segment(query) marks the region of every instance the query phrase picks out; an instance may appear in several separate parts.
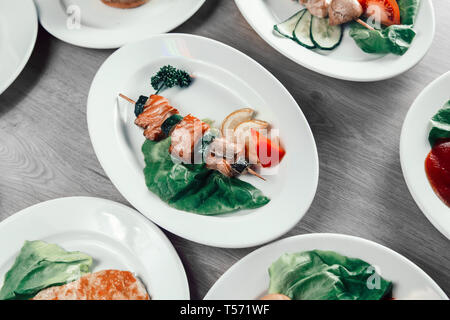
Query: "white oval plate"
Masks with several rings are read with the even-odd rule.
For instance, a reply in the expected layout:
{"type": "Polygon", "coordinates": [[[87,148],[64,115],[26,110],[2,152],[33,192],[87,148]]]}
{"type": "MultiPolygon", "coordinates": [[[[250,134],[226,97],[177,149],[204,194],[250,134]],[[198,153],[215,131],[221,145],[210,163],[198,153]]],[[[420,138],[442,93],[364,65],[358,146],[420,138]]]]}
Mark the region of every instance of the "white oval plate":
{"type": "Polygon", "coordinates": [[[285,20],[303,7],[297,1],[287,0],[234,0],[247,21],[262,38],[275,49],[295,62],[313,71],[332,77],[346,80],[367,82],[388,79],[407,71],[418,63],[425,55],[431,46],[435,31],[435,24],[434,11],[431,0],[423,0],[414,29],[417,35],[409,50],[403,56],[366,54],[358,47],[348,33],[349,28],[345,29],[344,37],[339,47],[330,52],[307,49],[288,39],[277,36],[273,32],[273,26],[285,20]]]}
{"type": "Polygon", "coordinates": [[[53,200],[34,205],[15,214],[0,223],[0,242],[2,246],[0,253],[0,283],[2,283],[5,274],[12,265],[25,240],[41,240],[59,245],[67,250],[84,252],[92,256],[94,261],[93,272],[108,269],[117,269],[130,271],[136,274],[145,285],[152,299],[189,299],[189,289],[185,272],[182,264],[175,250],[170,242],[159,228],[131,208],[108,200],[84,197],[73,197],[53,200]]]}
{"type": "Polygon", "coordinates": [[[23,0],[19,1],[0,1],[0,61],[2,61],[0,69],[0,95],[9,87],[22,71],[29,59],[33,50],[37,36],[38,24],[36,9],[32,0],[23,0]]]}
{"type": "Polygon", "coordinates": [[[225,273],[219,279],[204,297],[208,300],[253,300],[258,299],[267,294],[270,280],[268,272],[270,265],[285,253],[292,253],[317,249],[322,250],[331,250],[346,256],[362,259],[376,267],[381,276],[393,282],[393,298],[398,299],[448,299],[445,293],[440,288],[426,273],[413,263],[404,257],[390,249],[371,241],[356,237],[337,234],[307,234],[284,239],[261,248],[251,253],[236,263],[225,273]]]}
{"type": "Polygon", "coordinates": [[[412,105],[405,119],[401,133],[400,146],[400,157],[404,178],[413,197],[419,207],[432,224],[443,234],[450,239],[450,208],[443,203],[433,190],[426,175],[425,168],[425,160],[431,149],[428,139],[429,132],[431,128],[430,121],[434,115],[450,98],[450,71],[437,79],[427,86],[417,98],[412,105]]]}
{"type": "Polygon", "coordinates": [[[206,0],[151,0],[147,3],[139,7],[131,9],[119,9],[108,6],[99,0],[35,0],[38,7],[40,22],[47,31],[61,40],[82,47],[101,49],[116,48],[128,43],[144,39],[151,35],[167,32],[177,27],[189,19],[203,4],[206,0]]]}
{"type": "Polygon", "coordinates": [[[114,53],[99,70],[90,89],[87,112],[89,132],[97,156],[105,171],[116,187],[133,206],[157,224],[175,234],[196,242],[219,247],[249,247],[273,240],[293,228],[306,212],[314,198],[318,181],[318,157],[313,135],[305,118],[296,102],[278,80],[259,64],[239,51],[216,41],[197,36],[182,34],[167,34],[152,37],[144,41],[127,45],[114,53]],[[280,128],[280,136],[288,153],[277,168],[279,173],[267,177],[266,183],[253,176],[240,177],[256,186],[272,199],[270,203],[259,209],[239,212],[222,216],[204,216],[177,210],[170,207],[147,189],[143,174],[144,162],[141,147],[145,140],[141,129],[134,125],[134,106],[118,98],[120,92],[133,98],[154,92],[150,85],[151,76],[167,63],[194,73],[196,79],[189,88],[165,90],[162,94],[185,115],[191,113],[200,118],[210,118],[220,124],[228,113],[248,105],[258,111],[257,117],[268,121],[276,128],[280,128]]]}

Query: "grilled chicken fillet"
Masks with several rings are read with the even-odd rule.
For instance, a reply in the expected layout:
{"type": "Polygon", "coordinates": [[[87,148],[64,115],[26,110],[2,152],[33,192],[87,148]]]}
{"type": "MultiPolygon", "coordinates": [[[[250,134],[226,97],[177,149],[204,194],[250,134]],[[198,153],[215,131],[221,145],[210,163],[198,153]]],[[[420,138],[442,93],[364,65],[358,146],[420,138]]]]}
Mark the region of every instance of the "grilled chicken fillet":
{"type": "Polygon", "coordinates": [[[32,300],[150,300],[149,296],[143,284],[129,271],[109,270],[104,270],[94,273],[88,274],[73,282],[60,286],[47,288],[39,292],[32,300]]]}

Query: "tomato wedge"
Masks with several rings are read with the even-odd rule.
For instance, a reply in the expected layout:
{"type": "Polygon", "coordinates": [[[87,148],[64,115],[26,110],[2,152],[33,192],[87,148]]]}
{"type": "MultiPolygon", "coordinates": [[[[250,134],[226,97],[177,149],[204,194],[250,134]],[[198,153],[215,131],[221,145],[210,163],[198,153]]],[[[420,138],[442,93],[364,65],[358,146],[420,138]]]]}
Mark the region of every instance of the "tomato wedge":
{"type": "Polygon", "coordinates": [[[398,4],[396,0],[358,0],[362,6],[366,16],[379,18],[381,23],[386,26],[397,25],[401,23],[400,16],[400,12],[398,4]]]}
{"type": "Polygon", "coordinates": [[[257,151],[257,155],[260,162],[261,166],[265,168],[274,166],[278,164],[283,158],[286,152],[279,144],[272,141],[255,129],[251,129],[252,137],[256,145],[257,151]]]}

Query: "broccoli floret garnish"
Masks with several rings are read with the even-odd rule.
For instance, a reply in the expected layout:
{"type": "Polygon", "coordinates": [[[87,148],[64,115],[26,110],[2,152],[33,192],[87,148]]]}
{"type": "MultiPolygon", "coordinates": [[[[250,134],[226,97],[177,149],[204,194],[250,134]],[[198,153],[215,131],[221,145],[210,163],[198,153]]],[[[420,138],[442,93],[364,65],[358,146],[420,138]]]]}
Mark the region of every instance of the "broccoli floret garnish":
{"type": "Polygon", "coordinates": [[[155,94],[159,94],[160,91],[167,88],[171,88],[175,86],[183,87],[187,87],[192,83],[192,79],[188,73],[182,70],[174,68],[173,66],[168,65],[161,68],[156,75],[151,78],[151,83],[152,87],[156,90],[155,94]]]}

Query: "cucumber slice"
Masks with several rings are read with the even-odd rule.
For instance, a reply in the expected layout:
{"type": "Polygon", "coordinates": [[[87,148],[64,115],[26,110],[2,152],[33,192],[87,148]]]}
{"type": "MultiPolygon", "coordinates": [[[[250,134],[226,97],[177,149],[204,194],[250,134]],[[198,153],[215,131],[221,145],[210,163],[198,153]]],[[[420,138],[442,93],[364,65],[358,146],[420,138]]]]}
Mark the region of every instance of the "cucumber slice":
{"type": "Polygon", "coordinates": [[[311,30],[310,28],[311,39],[315,46],[323,50],[331,50],[337,47],[341,43],[343,35],[343,29],[342,25],[332,26],[329,25],[329,18],[323,18],[313,17],[311,21],[311,30]]]}
{"type": "Polygon", "coordinates": [[[309,49],[311,49],[315,48],[315,44],[312,42],[310,34],[312,17],[311,13],[307,10],[306,11],[300,19],[297,24],[293,32],[294,40],[301,45],[309,49]]]}
{"type": "Polygon", "coordinates": [[[307,9],[303,9],[298,12],[286,20],[276,25],[274,25],[274,31],[280,35],[287,38],[292,39],[293,39],[293,32],[297,23],[302,17],[305,13],[307,9]]]}

